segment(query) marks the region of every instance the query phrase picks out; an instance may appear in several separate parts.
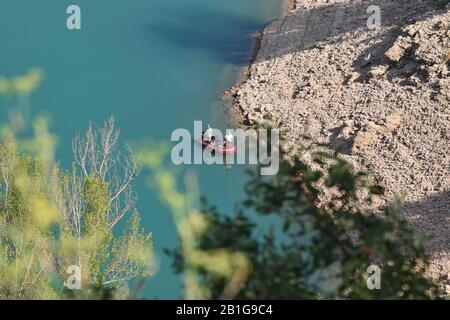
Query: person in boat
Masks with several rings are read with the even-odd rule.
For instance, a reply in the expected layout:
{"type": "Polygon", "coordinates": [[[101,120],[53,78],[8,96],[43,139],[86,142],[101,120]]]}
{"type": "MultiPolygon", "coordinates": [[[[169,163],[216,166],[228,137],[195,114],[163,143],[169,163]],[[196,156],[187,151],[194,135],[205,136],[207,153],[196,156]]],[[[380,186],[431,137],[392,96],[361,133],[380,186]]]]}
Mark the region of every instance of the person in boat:
{"type": "Polygon", "coordinates": [[[229,131],[228,130],[225,136],[224,143],[225,148],[227,146],[233,146],[234,142],[234,138],[233,134],[229,131]]]}
{"type": "Polygon", "coordinates": [[[228,147],[232,147],[234,143],[234,138],[233,134],[229,131],[228,130],[226,136],[225,134],[225,139],[223,139],[223,148],[226,149],[228,147]]]}
{"type": "Polygon", "coordinates": [[[216,140],[215,136],[212,136],[210,139],[209,144],[215,147],[216,145],[216,140]]]}
{"type": "Polygon", "coordinates": [[[208,125],[207,129],[203,132],[202,139],[203,141],[210,142],[212,138],[212,129],[209,124],[208,125]]]}

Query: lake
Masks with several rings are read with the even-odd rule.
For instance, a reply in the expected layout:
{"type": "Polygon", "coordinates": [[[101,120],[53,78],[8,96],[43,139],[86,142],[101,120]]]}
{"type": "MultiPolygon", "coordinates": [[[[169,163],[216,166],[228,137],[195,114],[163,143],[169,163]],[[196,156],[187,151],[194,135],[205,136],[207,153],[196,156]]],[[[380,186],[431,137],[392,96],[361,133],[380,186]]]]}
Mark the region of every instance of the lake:
{"type": "MultiPolygon", "coordinates": [[[[113,114],[125,140],[135,141],[148,137],[158,141],[170,141],[171,132],[177,128],[193,129],[193,120],[202,120],[218,128],[225,129],[229,115],[228,107],[220,99],[221,91],[233,85],[242,66],[249,62],[254,46],[253,35],[266,24],[281,15],[282,0],[132,0],[84,0],[80,1],[50,0],[31,1],[27,0],[1,0],[0,5],[0,75],[9,77],[26,73],[30,68],[37,67],[45,71],[45,79],[31,99],[31,116],[46,114],[51,118],[51,129],[59,138],[57,157],[67,166],[71,160],[71,140],[74,134],[86,128],[89,120],[99,124],[113,114]],[[81,7],[82,30],[67,30],[66,25],[66,9],[71,3],[81,7]]],[[[153,233],[155,250],[159,261],[159,272],[145,284],[143,298],[181,298],[181,279],[172,272],[170,260],[163,253],[163,248],[173,248],[177,243],[177,235],[170,214],[148,187],[144,176],[137,178],[138,206],[146,230],[153,233]]],[[[228,171],[223,167],[196,166],[189,168],[197,173],[201,193],[224,212],[231,212],[235,202],[243,197],[242,189],[245,179],[243,168],[235,167],[228,171]]],[[[1,114],[2,123],[6,121],[6,111],[1,114]]],[[[2,102],[2,109],[9,108],[8,103],[2,102]]]]}

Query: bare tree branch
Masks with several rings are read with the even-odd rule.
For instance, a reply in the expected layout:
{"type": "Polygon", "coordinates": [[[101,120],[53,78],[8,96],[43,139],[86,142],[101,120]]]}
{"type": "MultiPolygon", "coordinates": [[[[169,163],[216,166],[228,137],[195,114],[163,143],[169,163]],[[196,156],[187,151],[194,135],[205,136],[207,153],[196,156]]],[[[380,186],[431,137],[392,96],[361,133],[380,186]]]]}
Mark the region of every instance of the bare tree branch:
{"type": "Polygon", "coordinates": [[[98,177],[104,180],[108,185],[110,196],[110,210],[107,214],[108,223],[112,229],[135,205],[135,198],[132,188],[132,183],[139,172],[139,167],[131,149],[125,142],[121,143],[120,138],[120,131],[115,128],[115,122],[113,118],[109,118],[101,128],[95,129],[91,122],[84,135],[77,135],[74,140],[72,145],[76,166],[81,169],[84,179],[77,179],[75,174],[71,179],[70,186],[66,192],[68,212],[70,212],[72,224],[76,229],[78,234],[80,234],[80,225],[83,219],[83,213],[82,194],[85,178],[90,177],[98,177]]]}

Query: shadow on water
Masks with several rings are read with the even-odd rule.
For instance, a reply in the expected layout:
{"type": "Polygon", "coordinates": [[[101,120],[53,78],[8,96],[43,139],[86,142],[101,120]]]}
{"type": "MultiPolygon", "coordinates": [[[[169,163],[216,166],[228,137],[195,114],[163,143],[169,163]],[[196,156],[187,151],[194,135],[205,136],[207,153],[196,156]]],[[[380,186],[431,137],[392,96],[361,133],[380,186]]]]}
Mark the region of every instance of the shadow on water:
{"type": "Polygon", "coordinates": [[[150,24],[148,28],[151,32],[169,40],[177,45],[197,50],[202,50],[213,56],[216,59],[227,64],[240,65],[248,64],[252,56],[252,50],[254,43],[255,34],[263,28],[267,23],[250,18],[231,12],[203,7],[199,7],[184,11],[166,8],[158,8],[160,21],[156,21],[150,24]]]}

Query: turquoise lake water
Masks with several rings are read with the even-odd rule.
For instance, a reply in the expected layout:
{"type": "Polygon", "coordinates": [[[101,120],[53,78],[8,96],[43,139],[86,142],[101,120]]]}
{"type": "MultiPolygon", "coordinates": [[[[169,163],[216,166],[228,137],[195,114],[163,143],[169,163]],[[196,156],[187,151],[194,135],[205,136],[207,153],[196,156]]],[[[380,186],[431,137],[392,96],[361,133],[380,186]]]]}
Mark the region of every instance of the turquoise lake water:
{"type": "MultiPolygon", "coordinates": [[[[67,165],[71,162],[71,136],[85,128],[89,120],[99,124],[113,114],[125,139],[133,141],[148,137],[160,141],[170,141],[170,135],[175,128],[193,129],[193,120],[200,120],[222,129],[227,128],[228,108],[219,100],[220,91],[233,85],[240,67],[249,61],[254,45],[253,34],[281,14],[281,0],[101,0],[68,1],[62,0],[1,0],[0,5],[0,76],[24,75],[33,66],[45,71],[45,78],[39,89],[31,98],[31,115],[36,116],[45,112],[51,119],[51,131],[59,137],[57,157],[67,165]],[[81,7],[82,30],[70,31],[66,29],[66,9],[72,3],[81,7]]],[[[144,298],[180,298],[182,279],[172,273],[170,261],[163,253],[163,248],[173,248],[177,243],[177,237],[170,214],[146,185],[145,174],[137,180],[138,206],[146,230],[153,233],[155,250],[160,264],[158,273],[146,282],[143,294],[144,298]]],[[[200,192],[225,212],[231,212],[235,202],[243,197],[242,188],[245,179],[243,168],[235,167],[230,172],[219,166],[213,167],[198,166],[189,168],[199,176],[200,192]]],[[[3,100],[1,120],[6,121],[6,109],[11,106],[3,100]]]]}

